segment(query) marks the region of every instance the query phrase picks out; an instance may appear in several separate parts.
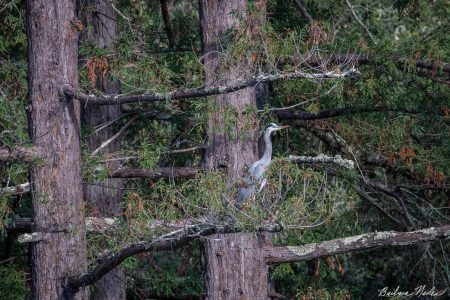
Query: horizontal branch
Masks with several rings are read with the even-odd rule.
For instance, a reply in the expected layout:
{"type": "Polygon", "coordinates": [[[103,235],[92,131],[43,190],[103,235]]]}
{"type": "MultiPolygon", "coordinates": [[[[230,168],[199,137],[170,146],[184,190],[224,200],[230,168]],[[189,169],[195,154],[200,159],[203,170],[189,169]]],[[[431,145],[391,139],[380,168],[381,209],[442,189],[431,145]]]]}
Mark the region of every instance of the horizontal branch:
{"type": "MultiPolygon", "coordinates": [[[[18,218],[12,222],[7,224],[6,229],[7,233],[27,233],[18,237],[18,241],[21,243],[36,242],[40,238],[44,238],[46,232],[36,232],[29,234],[32,230],[32,223],[31,218],[18,218]]],[[[86,217],[85,220],[86,225],[86,229],[88,233],[103,233],[111,229],[117,222],[117,220],[113,218],[104,218],[90,217],[86,217]]],[[[161,224],[159,223],[155,223],[154,226],[161,224]]]]}
{"type": "Polygon", "coordinates": [[[397,226],[402,229],[406,228],[406,225],[402,224],[399,219],[395,217],[379,204],[375,199],[370,196],[362,189],[360,185],[356,184],[351,185],[353,188],[360,197],[367,201],[367,202],[378,210],[392,222],[397,226]]]}
{"type": "Polygon", "coordinates": [[[323,154],[319,154],[319,155],[314,157],[308,156],[296,156],[290,155],[287,160],[288,160],[295,163],[333,163],[349,169],[354,169],[354,163],[353,161],[348,159],[344,159],[339,155],[338,155],[331,157],[323,154]]]}
{"type": "MultiPolygon", "coordinates": [[[[86,217],[85,219],[86,229],[88,233],[102,233],[110,231],[116,227],[119,220],[116,218],[110,218],[86,217]]],[[[172,230],[181,229],[199,222],[199,220],[184,219],[176,221],[160,220],[153,220],[149,221],[145,228],[147,230],[153,230],[157,229],[172,230]]],[[[32,223],[31,218],[18,218],[13,222],[7,224],[6,229],[7,233],[30,233],[31,231],[32,223]]]]}
{"type": "Polygon", "coordinates": [[[28,182],[14,186],[7,186],[9,187],[0,188],[0,195],[3,194],[21,194],[26,193],[30,191],[30,186],[29,182],[28,182]]]}
{"type": "Polygon", "coordinates": [[[183,90],[176,90],[171,92],[163,93],[154,92],[140,95],[110,95],[98,96],[88,95],[75,90],[71,85],[67,84],[63,85],[62,89],[65,94],[69,96],[77,99],[85,105],[111,105],[128,103],[149,102],[172,100],[177,100],[194,98],[231,93],[250,87],[255,87],[257,84],[265,82],[273,82],[283,80],[302,79],[317,79],[340,78],[353,77],[358,74],[357,70],[353,69],[343,72],[339,72],[331,71],[319,73],[296,72],[270,75],[263,74],[247,80],[238,80],[235,84],[227,86],[219,86],[198,88],[183,90]]]}
{"type": "Polygon", "coordinates": [[[129,168],[123,168],[115,170],[110,174],[110,178],[138,178],[142,177],[147,178],[171,178],[175,177],[188,178],[196,177],[195,176],[201,169],[194,167],[162,167],[160,168],[151,169],[129,168]]]}
{"type": "Polygon", "coordinates": [[[440,227],[433,227],[410,232],[396,232],[392,231],[384,232],[375,232],[317,243],[308,244],[300,246],[274,247],[265,247],[267,262],[275,263],[301,261],[304,261],[334,255],[370,249],[378,247],[395,246],[402,246],[409,245],[441,239],[450,239],[450,225],[445,225],[440,227]]]}
{"type": "Polygon", "coordinates": [[[11,233],[20,233],[31,232],[31,227],[32,221],[31,223],[31,218],[18,218],[11,222],[6,224],[6,230],[8,234],[11,233]]]}
{"type": "MultiPolygon", "coordinates": [[[[203,170],[196,167],[162,167],[158,168],[151,169],[135,168],[123,168],[112,170],[108,178],[193,178],[198,173],[203,170]]],[[[19,194],[26,193],[30,192],[30,186],[29,182],[25,182],[16,186],[12,186],[3,188],[0,188],[0,194],[19,194]]],[[[171,151],[170,153],[180,153],[200,149],[200,147],[196,147],[198,148],[183,149],[171,151]]],[[[109,160],[105,160],[105,162],[110,161],[114,161],[114,158],[109,160]]],[[[138,158],[136,157],[130,157],[133,158],[138,158]]]]}
{"type": "Polygon", "coordinates": [[[36,159],[39,158],[40,154],[38,150],[36,148],[30,147],[16,147],[12,149],[4,148],[0,148],[0,161],[9,161],[14,162],[12,161],[25,162],[31,162],[36,159]]]}

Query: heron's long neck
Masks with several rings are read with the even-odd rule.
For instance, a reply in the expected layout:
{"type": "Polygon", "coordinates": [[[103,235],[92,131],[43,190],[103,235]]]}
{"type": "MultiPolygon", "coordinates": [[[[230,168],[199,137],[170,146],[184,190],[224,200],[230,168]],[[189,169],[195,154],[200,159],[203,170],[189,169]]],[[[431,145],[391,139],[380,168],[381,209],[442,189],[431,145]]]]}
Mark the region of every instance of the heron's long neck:
{"type": "Polygon", "coordinates": [[[270,138],[271,131],[267,131],[264,135],[264,140],[265,146],[264,153],[261,159],[261,160],[265,161],[269,164],[271,162],[272,152],[272,144],[270,138]]]}

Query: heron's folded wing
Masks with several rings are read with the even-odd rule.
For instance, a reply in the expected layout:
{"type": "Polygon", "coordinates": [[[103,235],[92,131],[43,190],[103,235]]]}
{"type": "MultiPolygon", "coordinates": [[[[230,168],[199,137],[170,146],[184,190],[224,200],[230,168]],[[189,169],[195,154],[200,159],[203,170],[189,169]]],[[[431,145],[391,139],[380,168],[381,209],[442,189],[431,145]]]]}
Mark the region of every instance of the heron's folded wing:
{"type": "Polygon", "coordinates": [[[263,177],[264,174],[267,168],[268,167],[264,164],[258,161],[254,163],[249,169],[250,176],[256,180],[259,184],[262,181],[263,177]]]}

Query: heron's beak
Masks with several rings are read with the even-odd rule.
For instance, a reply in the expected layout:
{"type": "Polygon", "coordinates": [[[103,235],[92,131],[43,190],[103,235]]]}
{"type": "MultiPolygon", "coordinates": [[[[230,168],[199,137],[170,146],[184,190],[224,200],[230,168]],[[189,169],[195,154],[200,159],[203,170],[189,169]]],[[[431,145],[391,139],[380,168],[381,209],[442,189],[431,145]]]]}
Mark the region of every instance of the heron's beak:
{"type": "Polygon", "coordinates": [[[290,127],[291,126],[286,125],[284,126],[279,126],[275,129],[273,130],[276,131],[290,127]]]}

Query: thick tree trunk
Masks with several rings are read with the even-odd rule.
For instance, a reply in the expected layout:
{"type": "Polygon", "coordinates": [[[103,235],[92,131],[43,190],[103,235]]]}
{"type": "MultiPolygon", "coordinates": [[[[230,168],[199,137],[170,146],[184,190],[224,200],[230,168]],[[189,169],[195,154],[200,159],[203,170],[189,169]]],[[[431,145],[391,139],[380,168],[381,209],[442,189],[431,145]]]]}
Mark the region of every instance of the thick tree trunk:
{"type": "MultiPolygon", "coordinates": [[[[33,232],[46,232],[46,240],[32,244],[32,287],[34,299],[65,299],[64,278],[69,275],[79,274],[86,271],[86,247],[81,174],[81,162],[78,119],[74,107],[73,100],[65,96],[60,89],[63,84],[68,83],[76,86],[78,81],[77,60],[77,49],[78,33],[72,23],[75,19],[75,0],[58,1],[42,0],[27,0],[27,11],[28,54],[29,66],[28,74],[29,102],[29,126],[30,136],[34,146],[41,150],[42,162],[32,167],[30,171],[33,215],[33,232]]],[[[75,297],[75,299],[86,299],[87,291],[83,289],[75,297]]]]}
{"type": "MultiPolygon", "coordinates": [[[[206,150],[203,163],[206,168],[211,170],[226,168],[228,175],[232,178],[238,178],[242,176],[245,166],[249,165],[258,158],[258,149],[257,134],[258,124],[256,114],[249,113],[243,114],[244,109],[256,106],[256,93],[255,88],[250,87],[233,93],[217,96],[211,114],[208,129],[209,146],[206,150]],[[233,118],[234,124],[228,120],[233,118]]],[[[206,82],[215,85],[228,85],[238,81],[248,79],[251,74],[253,56],[246,57],[237,68],[228,66],[220,65],[219,53],[223,51],[229,41],[229,34],[234,29],[238,29],[241,23],[241,17],[247,16],[247,0],[220,0],[216,1],[208,0],[199,0],[202,43],[206,73],[206,82]]],[[[258,24],[252,24],[246,32],[250,42],[257,33],[258,24]]],[[[255,1],[261,11],[265,11],[265,1],[255,1]]]]}
{"type": "Polygon", "coordinates": [[[207,259],[206,266],[206,278],[207,300],[237,300],[241,299],[244,300],[256,299],[260,300],[269,299],[268,294],[268,267],[266,263],[264,247],[268,237],[257,234],[238,234],[219,234],[205,239],[205,254],[207,259]]]}
{"type": "MultiPolygon", "coordinates": [[[[79,0],[79,12],[86,29],[83,31],[82,38],[91,42],[97,47],[102,48],[111,47],[118,33],[117,16],[109,0],[91,0],[83,1],[79,0]]],[[[112,178],[104,182],[102,186],[94,185],[85,185],[84,190],[84,197],[88,207],[93,210],[94,215],[105,217],[113,217],[120,214],[120,204],[122,197],[123,180],[119,178],[112,178]]],[[[98,281],[95,284],[91,299],[126,299],[126,278],[124,272],[119,267],[112,270],[98,281]]],[[[83,106],[82,115],[82,123],[90,128],[106,123],[119,117],[121,113],[120,105],[110,105],[108,106],[83,106]]],[[[117,80],[112,80],[109,75],[101,70],[98,74],[96,88],[108,94],[117,94],[121,91],[117,80]]],[[[103,142],[109,139],[115,134],[113,126],[110,126],[97,133],[91,134],[88,139],[88,148],[91,152],[98,148],[103,142]]],[[[117,138],[101,151],[105,154],[120,151],[121,138],[117,138]]]]}
{"type": "MultiPolygon", "coordinates": [[[[246,167],[259,158],[258,152],[258,123],[256,113],[243,113],[246,108],[256,107],[259,97],[263,103],[265,89],[262,85],[259,94],[253,86],[232,93],[216,96],[209,118],[208,133],[209,141],[203,159],[203,168],[210,170],[225,169],[231,183],[242,176],[246,167]]],[[[213,236],[205,240],[206,280],[207,299],[212,300],[225,299],[268,299],[268,271],[261,250],[261,242],[255,234],[222,234],[213,236]]],[[[246,53],[237,66],[231,66],[227,63],[221,64],[220,52],[225,50],[230,39],[230,31],[238,32],[241,24],[241,20],[247,16],[247,0],[199,0],[202,44],[206,74],[206,84],[214,86],[225,86],[251,77],[253,60],[251,53],[246,53]]],[[[250,24],[244,31],[251,44],[255,39],[261,19],[257,18],[255,23],[250,24]]],[[[260,12],[265,12],[265,1],[254,1],[260,12]]]]}

